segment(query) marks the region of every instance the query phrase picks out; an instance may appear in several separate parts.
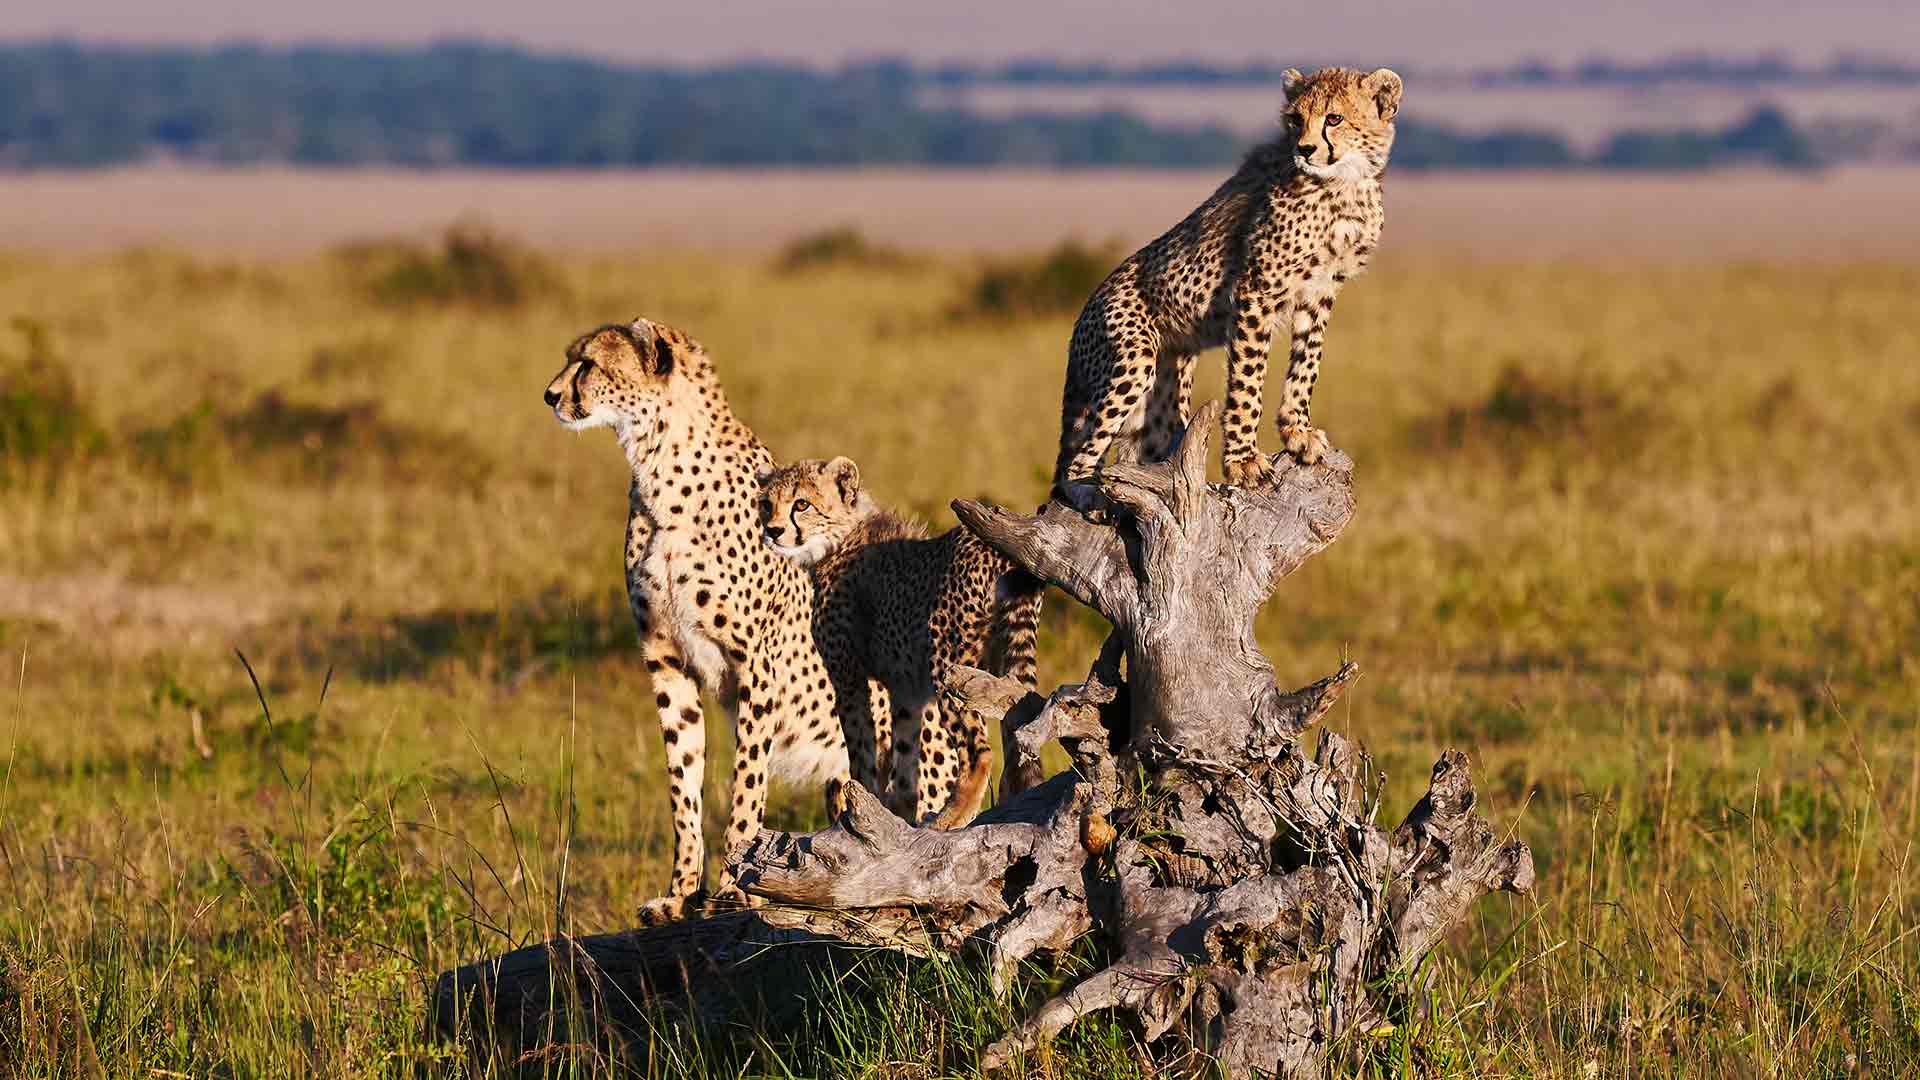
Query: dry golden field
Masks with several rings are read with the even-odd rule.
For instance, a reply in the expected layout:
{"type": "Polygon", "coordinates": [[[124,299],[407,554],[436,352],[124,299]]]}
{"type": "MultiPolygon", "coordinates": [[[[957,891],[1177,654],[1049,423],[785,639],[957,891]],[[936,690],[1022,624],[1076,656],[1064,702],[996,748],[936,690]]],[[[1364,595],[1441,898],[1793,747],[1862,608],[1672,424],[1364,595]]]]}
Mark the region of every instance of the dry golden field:
{"type": "MultiPolygon", "coordinates": [[[[645,312],[704,340],[738,411],[781,456],[853,455],[881,494],[943,526],[956,495],[1028,506],[1045,492],[1070,310],[1005,311],[977,302],[982,270],[1025,266],[1061,234],[1136,236],[1199,194],[1194,178],[1090,176],[1072,208],[1065,178],[941,177],[932,185],[989,189],[955,222],[936,205],[906,216],[901,176],[790,216],[764,204],[725,218],[721,197],[772,181],[679,176],[585,180],[562,205],[452,197],[443,184],[528,192],[554,179],[323,177],[302,198],[221,207],[228,181],[147,176],[213,209],[115,204],[129,178],[3,179],[0,232],[22,243],[0,263],[0,753],[0,1076],[387,1076],[450,1054],[420,1042],[424,986],[439,969],[554,933],[618,928],[664,882],[669,848],[659,740],[619,583],[626,468],[607,433],[567,434],[539,401],[567,341],[584,327],[645,312]],[[425,228],[469,208],[530,240],[462,263],[432,247],[339,241],[425,228]],[[781,265],[779,242],[834,221],[863,221],[890,253],[836,248],[800,267],[781,265]]],[[[1489,898],[1438,957],[1430,1018],[1380,1040],[1369,1075],[1674,1076],[1909,1075],[1920,1066],[1920,868],[1910,864],[1920,805],[1920,272],[1889,178],[1565,181],[1565,233],[1547,237],[1549,190],[1499,178],[1407,181],[1378,264],[1341,297],[1314,416],[1359,464],[1360,512],[1342,540],[1282,586],[1259,628],[1283,681],[1309,682],[1352,655],[1367,673],[1330,722],[1364,741],[1388,773],[1387,813],[1404,812],[1443,746],[1471,753],[1487,811],[1534,846],[1537,895],[1489,898]],[[1482,249],[1438,209],[1471,202],[1512,244],[1482,249]],[[1836,189],[1854,193],[1843,227],[1790,211],[1836,189]],[[1667,217],[1608,223],[1594,206],[1655,207],[1667,217]]],[[[567,1075],[960,1077],[1030,1002],[996,1003],[967,971],[918,969],[828,991],[818,1027],[799,1040],[661,1035],[620,1068],[584,1045],[546,1064],[567,1075]]],[[[1036,1077],[1143,1076],[1124,1026],[1089,1021],[1031,1068],[1036,1077]]],[[[1043,684],[1080,677],[1103,626],[1056,593],[1042,629],[1043,684]]],[[[817,822],[817,795],[784,790],[773,801],[779,825],[817,822]]]]}

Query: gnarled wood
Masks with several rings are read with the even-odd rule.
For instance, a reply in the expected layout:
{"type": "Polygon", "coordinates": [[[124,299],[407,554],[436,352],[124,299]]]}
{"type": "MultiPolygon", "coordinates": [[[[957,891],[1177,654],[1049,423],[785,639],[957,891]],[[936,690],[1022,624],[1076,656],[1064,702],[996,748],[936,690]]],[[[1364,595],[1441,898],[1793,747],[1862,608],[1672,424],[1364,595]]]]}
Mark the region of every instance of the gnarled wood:
{"type": "MultiPolygon", "coordinates": [[[[759,930],[851,939],[907,951],[984,949],[996,988],[1005,989],[1024,959],[1095,932],[1117,960],[1051,1000],[984,1054],[983,1067],[1006,1068],[1084,1015],[1114,1008],[1137,1018],[1142,1039],[1173,1059],[1213,1059],[1234,1072],[1315,1076],[1360,1033],[1402,1019],[1422,959],[1487,891],[1529,891],[1534,869],[1526,845],[1502,841],[1479,815],[1466,757],[1449,749],[1436,763],[1428,792],[1393,831],[1376,823],[1378,780],[1362,750],[1330,732],[1310,746],[1305,736],[1360,675],[1353,662],[1302,689],[1282,691],[1254,639],[1254,616],[1282,579],[1336,539],[1354,514],[1351,461],[1336,451],[1311,468],[1280,460],[1273,485],[1250,490],[1206,484],[1207,435],[1220,410],[1208,404],[1168,463],[1111,465],[1095,478],[1111,510],[1091,518],[1055,503],[1034,516],[958,501],[961,521],[1011,559],[1108,616],[1115,629],[1085,680],[1040,697],[980,671],[960,670],[944,690],[953,702],[1015,722],[1009,760],[1033,760],[1043,742],[1059,741],[1073,766],[956,830],[913,828],[857,789],[831,828],[809,834],[762,833],[732,868],[743,889],[776,905],[750,913],[759,930]]],[[[755,977],[737,965],[728,978],[755,977]]]]}

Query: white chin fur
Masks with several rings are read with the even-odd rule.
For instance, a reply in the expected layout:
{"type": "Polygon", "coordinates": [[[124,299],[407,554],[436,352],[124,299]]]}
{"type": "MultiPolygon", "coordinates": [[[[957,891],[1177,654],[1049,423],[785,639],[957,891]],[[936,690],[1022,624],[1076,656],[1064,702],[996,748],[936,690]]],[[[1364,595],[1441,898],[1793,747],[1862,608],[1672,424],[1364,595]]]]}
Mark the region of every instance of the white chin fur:
{"type": "Polygon", "coordinates": [[[824,558],[831,548],[825,537],[816,536],[809,539],[803,544],[792,546],[776,544],[770,540],[766,542],[769,549],[778,555],[803,567],[812,567],[824,558]]]}
{"type": "Polygon", "coordinates": [[[556,409],[556,416],[565,427],[574,431],[582,431],[604,426],[609,427],[616,426],[617,418],[612,411],[602,406],[598,406],[584,417],[577,419],[570,419],[560,415],[556,409]]]}
{"type": "Polygon", "coordinates": [[[1330,164],[1317,164],[1295,155],[1296,167],[1307,174],[1321,179],[1336,180],[1358,180],[1366,178],[1369,173],[1369,165],[1364,154],[1358,153],[1351,153],[1330,164]]]}

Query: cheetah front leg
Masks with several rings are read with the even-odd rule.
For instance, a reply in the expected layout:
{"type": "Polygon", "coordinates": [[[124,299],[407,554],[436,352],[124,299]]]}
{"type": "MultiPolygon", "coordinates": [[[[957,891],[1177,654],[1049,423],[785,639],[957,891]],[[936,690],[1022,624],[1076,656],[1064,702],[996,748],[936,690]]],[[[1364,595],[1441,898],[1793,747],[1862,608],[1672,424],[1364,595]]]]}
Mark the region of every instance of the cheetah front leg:
{"type": "MultiPolygon", "coordinates": [[[[833,691],[836,716],[848,748],[850,778],[884,801],[887,796],[887,777],[882,760],[888,725],[886,717],[887,699],[884,688],[876,680],[870,680],[858,666],[837,657],[828,660],[828,675],[833,691]]],[[[829,801],[832,812],[838,812],[837,797],[829,801]]]]}
{"type": "Polygon", "coordinates": [[[697,682],[689,675],[685,659],[674,642],[664,633],[649,633],[643,645],[663,735],[674,836],[674,866],[667,895],[646,901],[639,911],[641,925],[659,925],[683,917],[688,900],[700,892],[704,868],[703,801],[706,735],[697,682]]]}
{"type": "Polygon", "coordinates": [[[750,659],[734,666],[738,690],[733,706],[735,746],[731,791],[731,808],[725,836],[725,866],[710,894],[713,900],[745,906],[758,906],[762,902],[740,890],[730,867],[757,835],[765,820],[776,722],[788,704],[785,695],[790,689],[777,685],[772,675],[772,659],[753,642],[738,638],[729,644],[730,655],[746,654],[750,659]]]}
{"type": "Polygon", "coordinates": [[[1275,306],[1256,289],[1246,289],[1237,294],[1228,354],[1226,402],[1222,436],[1224,476],[1228,484],[1244,487],[1262,485],[1270,481],[1273,470],[1272,462],[1258,451],[1257,436],[1263,405],[1262,397],[1272,336],[1271,323],[1275,306]]]}
{"type": "MultiPolygon", "coordinates": [[[[883,684],[877,680],[861,676],[861,682],[850,682],[845,686],[835,682],[836,708],[841,710],[842,731],[847,740],[849,759],[849,780],[856,781],[889,806],[888,778],[892,772],[889,743],[891,727],[889,697],[883,684]],[[849,701],[866,701],[866,712],[848,716],[841,703],[849,701]],[[847,724],[852,724],[864,733],[859,744],[847,724]]],[[[837,820],[849,810],[851,804],[841,779],[828,783],[826,808],[829,820],[837,820]]]]}
{"type": "Polygon", "coordinates": [[[920,823],[929,792],[920,783],[926,771],[923,767],[930,748],[926,743],[931,733],[927,720],[933,719],[931,695],[919,692],[917,688],[907,692],[900,683],[888,687],[892,717],[892,774],[887,805],[894,813],[915,824],[920,823]]]}
{"type": "Polygon", "coordinates": [[[1289,364],[1283,391],[1283,402],[1278,422],[1279,434],[1286,452],[1305,465],[1316,464],[1330,448],[1324,432],[1313,427],[1310,418],[1311,397],[1320,364],[1325,329],[1335,301],[1329,293],[1316,296],[1302,296],[1292,314],[1292,340],[1289,364]]]}

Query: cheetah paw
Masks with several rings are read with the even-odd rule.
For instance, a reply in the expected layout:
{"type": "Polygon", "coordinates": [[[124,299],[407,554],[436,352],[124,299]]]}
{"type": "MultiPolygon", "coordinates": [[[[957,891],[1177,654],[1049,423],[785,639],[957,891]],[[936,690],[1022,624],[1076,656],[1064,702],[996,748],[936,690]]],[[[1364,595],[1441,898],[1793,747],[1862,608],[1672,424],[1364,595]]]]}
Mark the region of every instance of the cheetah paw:
{"type": "Polygon", "coordinates": [[[1257,452],[1247,457],[1225,461],[1223,468],[1224,478],[1228,485],[1242,488],[1266,485],[1271,482],[1274,470],[1271,459],[1257,452]]]}
{"type": "Polygon", "coordinates": [[[1301,464],[1310,466],[1319,462],[1331,448],[1324,431],[1310,426],[1284,425],[1280,427],[1280,436],[1286,452],[1301,464]]]}
{"type": "Polygon", "coordinates": [[[851,801],[849,787],[852,781],[845,779],[829,779],[827,783],[825,792],[827,815],[830,822],[836,822],[851,809],[851,801]]]}
{"type": "Polygon", "coordinates": [[[1097,485],[1089,478],[1056,484],[1051,496],[1055,500],[1086,516],[1097,523],[1105,523],[1108,511],[1107,501],[1097,485]]]}
{"type": "Polygon", "coordinates": [[[747,893],[730,881],[713,890],[707,898],[703,908],[703,914],[715,914],[764,907],[768,903],[764,898],[747,893]]]}
{"type": "Polygon", "coordinates": [[[690,896],[667,896],[652,899],[641,904],[638,913],[638,922],[643,927],[658,927],[685,919],[690,896]]]}

